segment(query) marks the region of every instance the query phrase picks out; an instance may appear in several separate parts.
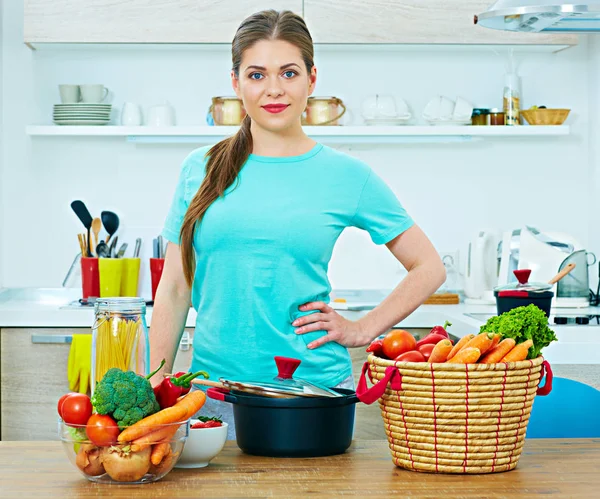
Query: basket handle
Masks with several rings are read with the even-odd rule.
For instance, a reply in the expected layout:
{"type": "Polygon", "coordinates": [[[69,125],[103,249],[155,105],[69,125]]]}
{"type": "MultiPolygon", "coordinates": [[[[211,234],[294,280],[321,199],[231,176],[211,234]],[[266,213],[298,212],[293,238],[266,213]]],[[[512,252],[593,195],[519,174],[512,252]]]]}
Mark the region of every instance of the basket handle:
{"type": "Polygon", "coordinates": [[[552,388],[553,374],[551,367],[548,361],[544,360],[541,370],[540,375],[540,383],[542,378],[546,375],[545,385],[541,387],[538,385],[537,391],[537,395],[543,396],[547,395],[551,392],[552,388]]]}
{"type": "Polygon", "coordinates": [[[390,366],[386,368],[384,377],[370,388],[367,387],[366,374],[369,368],[369,363],[368,361],[364,363],[357,387],[356,394],[360,401],[368,405],[373,403],[381,398],[385,392],[388,382],[391,382],[391,388],[394,390],[401,390],[401,374],[396,366],[390,366]]]}

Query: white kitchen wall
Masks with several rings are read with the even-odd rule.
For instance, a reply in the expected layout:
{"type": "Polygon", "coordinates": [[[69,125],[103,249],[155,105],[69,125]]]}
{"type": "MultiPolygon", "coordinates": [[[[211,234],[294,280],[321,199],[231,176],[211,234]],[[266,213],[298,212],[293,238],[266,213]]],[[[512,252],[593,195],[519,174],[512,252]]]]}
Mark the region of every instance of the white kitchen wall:
{"type": "MultiPolygon", "coordinates": [[[[59,286],[78,248],[75,235],[82,227],[68,206],[73,199],[84,199],[94,216],[109,208],[117,212],[123,221],[120,241],[134,242],[136,236],[144,237],[143,258],[149,257],[151,238],[158,234],[171,199],[182,159],[194,148],[193,144],[148,145],[128,143],[124,139],[27,137],[24,131],[27,124],[51,124],[52,104],[59,102],[58,83],[103,83],[111,89],[116,110],[126,101],[139,102],[144,108],[167,99],[176,109],[178,124],[203,124],[211,96],[232,94],[229,81],[230,61],[228,47],[53,47],[32,51],[22,43],[22,2],[4,5],[3,60],[4,111],[10,125],[3,129],[4,159],[0,181],[3,206],[0,258],[2,286],[59,286]]],[[[517,55],[522,82],[524,107],[535,104],[571,108],[572,136],[555,138],[491,140],[446,144],[363,145],[341,149],[368,162],[385,179],[441,252],[459,250],[464,258],[467,242],[481,228],[511,229],[527,223],[543,229],[569,232],[600,254],[598,214],[593,212],[598,184],[592,184],[600,169],[600,163],[588,137],[597,135],[599,57],[584,38],[580,46],[555,54],[530,52],[517,55]]],[[[480,107],[500,107],[506,56],[504,49],[458,48],[443,47],[425,49],[317,46],[318,86],[315,94],[340,96],[351,110],[348,124],[360,124],[360,102],[371,93],[391,93],[405,98],[418,118],[428,99],[435,95],[462,96],[480,107]]],[[[375,247],[365,233],[349,229],[341,237],[329,269],[333,286],[339,288],[391,288],[401,277],[399,266],[384,247],[375,247]]],[[[147,296],[148,280],[146,271],[142,279],[147,296]]]]}

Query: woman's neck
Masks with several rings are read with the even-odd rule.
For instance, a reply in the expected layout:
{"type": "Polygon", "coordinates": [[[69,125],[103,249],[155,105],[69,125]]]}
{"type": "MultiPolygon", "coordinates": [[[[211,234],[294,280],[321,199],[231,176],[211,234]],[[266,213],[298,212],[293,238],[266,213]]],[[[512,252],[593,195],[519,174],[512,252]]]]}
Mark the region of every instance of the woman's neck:
{"type": "Polygon", "coordinates": [[[260,127],[253,121],[251,124],[251,131],[253,142],[253,148],[252,153],[260,156],[281,157],[301,155],[311,150],[317,143],[307,136],[300,125],[292,127],[284,131],[272,132],[260,127]]]}

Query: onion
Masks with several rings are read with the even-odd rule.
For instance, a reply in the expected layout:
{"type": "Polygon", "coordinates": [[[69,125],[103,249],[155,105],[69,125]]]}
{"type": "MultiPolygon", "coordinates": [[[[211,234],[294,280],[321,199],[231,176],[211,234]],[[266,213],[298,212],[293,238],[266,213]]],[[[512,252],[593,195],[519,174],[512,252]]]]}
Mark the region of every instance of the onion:
{"type": "Polygon", "coordinates": [[[100,459],[100,449],[94,445],[86,444],[82,444],[76,458],[76,464],[87,476],[98,476],[104,474],[105,470],[100,459]]]}
{"type": "Polygon", "coordinates": [[[113,480],[121,482],[134,482],[139,480],[149,471],[150,465],[150,457],[151,449],[150,447],[138,452],[131,452],[130,444],[124,445],[105,447],[102,450],[100,459],[106,471],[113,480]]]}

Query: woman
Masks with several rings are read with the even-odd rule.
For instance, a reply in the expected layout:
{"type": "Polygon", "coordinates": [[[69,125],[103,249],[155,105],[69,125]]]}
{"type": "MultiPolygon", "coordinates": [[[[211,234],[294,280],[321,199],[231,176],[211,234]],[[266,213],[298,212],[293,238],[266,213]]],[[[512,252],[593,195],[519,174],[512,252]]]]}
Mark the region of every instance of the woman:
{"type": "MultiPolygon", "coordinates": [[[[157,291],[150,334],[153,366],[166,357],[165,373],[170,371],[191,301],[197,312],[191,371],[207,370],[212,379],[258,378],[275,371],[274,355],[299,358],[302,362],[295,376],[330,387],[353,387],[350,357],[346,347],[362,347],[410,314],[445,281],[445,271],[437,252],[422,231],[415,225],[387,185],[363,162],[312,141],[302,130],[301,115],[316,84],[317,71],[314,65],[312,39],[302,18],[293,13],[268,10],[252,15],[241,24],[232,43],[232,86],[248,112],[237,134],[210,147],[196,149],[186,158],[162,235],[169,241],[163,275],[157,291]],[[408,275],[380,305],[357,321],[346,320],[327,305],[331,289],[326,273],[335,242],[344,228],[351,226],[367,230],[375,244],[384,244],[408,271],[408,275]]],[[[208,399],[202,413],[232,420],[230,405],[208,399]]],[[[232,423],[229,438],[235,437],[232,423]]]]}

